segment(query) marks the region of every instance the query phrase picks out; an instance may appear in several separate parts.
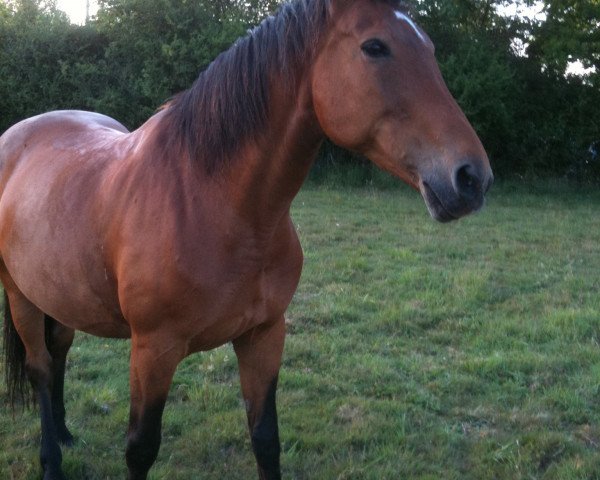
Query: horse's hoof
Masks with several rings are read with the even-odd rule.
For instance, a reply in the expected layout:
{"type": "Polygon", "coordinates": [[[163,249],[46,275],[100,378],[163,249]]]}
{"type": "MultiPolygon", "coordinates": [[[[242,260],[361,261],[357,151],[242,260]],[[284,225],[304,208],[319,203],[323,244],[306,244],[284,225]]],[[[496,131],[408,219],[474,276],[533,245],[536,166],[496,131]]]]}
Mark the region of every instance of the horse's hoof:
{"type": "Polygon", "coordinates": [[[43,480],[66,480],[61,470],[57,471],[47,470],[44,473],[43,480]]]}

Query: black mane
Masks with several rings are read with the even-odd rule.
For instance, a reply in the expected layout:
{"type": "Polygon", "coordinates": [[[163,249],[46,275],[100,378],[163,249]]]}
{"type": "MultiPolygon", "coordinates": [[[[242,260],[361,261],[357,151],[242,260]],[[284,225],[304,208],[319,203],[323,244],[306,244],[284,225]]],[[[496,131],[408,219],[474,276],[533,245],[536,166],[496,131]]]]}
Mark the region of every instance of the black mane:
{"type": "MultiPolygon", "coordinates": [[[[210,174],[216,171],[232,156],[243,141],[264,127],[268,116],[269,96],[269,76],[271,72],[278,72],[282,81],[289,89],[290,93],[294,93],[299,69],[311,61],[319,41],[329,22],[331,0],[294,0],[282,5],[274,16],[270,16],[245,36],[237,40],[230,49],[221,54],[199,76],[190,89],[179,94],[165,106],[165,113],[170,130],[169,146],[176,144],[193,159],[197,159],[205,164],[205,170],[210,174]]],[[[400,2],[393,0],[373,0],[382,1],[400,6],[400,2]]]]}

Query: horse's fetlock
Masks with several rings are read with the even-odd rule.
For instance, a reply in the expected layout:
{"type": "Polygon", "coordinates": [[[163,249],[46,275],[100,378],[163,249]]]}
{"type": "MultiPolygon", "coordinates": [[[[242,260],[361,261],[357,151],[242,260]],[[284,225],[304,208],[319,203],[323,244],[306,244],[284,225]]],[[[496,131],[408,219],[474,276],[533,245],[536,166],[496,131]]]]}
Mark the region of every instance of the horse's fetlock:
{"type": "Polygon", "coordinates": [[[258,428],[252,432],[251,439],[253,448],[258,464],[262,467],[273,467],[279,464],[281,449],[277,431],[269,430],[262,430],[258,428]]]}
{"type": "Polygon", "coordinates": [[[142,438],[138,435],[134,433],[129,435],[126,450],[126,458],[127,464],[130,470],[137,473],[143,472],[147,472],[158,456],[158,452],[160,447],[161,439],[160,433],[156,436],[142,438]]]}

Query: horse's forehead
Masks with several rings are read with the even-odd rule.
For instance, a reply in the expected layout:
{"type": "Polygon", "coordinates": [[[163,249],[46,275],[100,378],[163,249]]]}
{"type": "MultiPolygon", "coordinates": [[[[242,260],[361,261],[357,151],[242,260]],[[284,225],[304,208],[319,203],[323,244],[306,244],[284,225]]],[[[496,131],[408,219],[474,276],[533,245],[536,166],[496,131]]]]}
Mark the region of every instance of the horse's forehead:
{"type": "Polygon", "coordinates": [[[428,44],[427,38],[411,17],[406,13],[397,9],[392,9],[382,3],[380,9],[375,9],[372,4],[366,4],[360,3],[358,9],[354,10],[354,16],[351,22],[351,28],[358,32],[362,31],[369,30],[375,25],[386,25],[387,28],[402,28],[407,29],[411,32],[422,42],[428,44]]]}
{"type": "Polygon", "coordinates": [[[416,24],[408,15],[403,12],[396,10],[394,12],[396,17],[399,21],[404,23],[408,25],[415,33],[422,42],[427,42],[423,34],[416,24]]]}

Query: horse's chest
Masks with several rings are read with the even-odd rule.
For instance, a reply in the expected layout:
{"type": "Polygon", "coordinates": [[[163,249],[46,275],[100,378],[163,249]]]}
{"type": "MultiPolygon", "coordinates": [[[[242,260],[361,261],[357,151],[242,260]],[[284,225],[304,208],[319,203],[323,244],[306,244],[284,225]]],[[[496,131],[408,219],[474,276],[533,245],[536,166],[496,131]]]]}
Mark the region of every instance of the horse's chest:
{"type": "Polygon", "coordinates": [[[198,330],[190,345],[191,350],[203,350],[215,347],[236,338],[251,329],[263,323],[277,320],[282,316],[290,303],[299,281],[302,259],[293,251],[288,256],[280,259],[276,262],[266,262],[253,268],[249,266],[232,266],[226,281],[214,289],[214,293],[203,301],[203,307],[198,314],[198,330]]]}
{"type": "MultiPolygon", "coordinates": [[[[286,227],[279,236],[274,236],[276,243],[248,242],[230,246],[225,245],[220,249],[213,249],[210,256],[202,256],[196,264],[184,270],[188,272],[184,277],[191,278],[193,283],[187,286],[182,285],[176,290],[186,292],[186,300],[182,302],[187,305],[180,319],[183,326],[194,324],[190,350],[204,350],[228,342],[261,323],[275,320],[283,315],[293,296],[299,281],[302,264],[302,252],[295,233],[286,227]]],[[[203,247],[202,251],[209,251],[203,247]]],[[[243,239],[249,237],[239,236],[243,239]]]]}
{"type": "MultiPolygon", "coordinates": [[[[131,326],[133,332],[160,332],[167,324],[171,334],[187,340],[190,351],[206,350],[230,341],[263,322],[273,321],[283,315],[293,296],[299,280],[302,266],[302,252],[291,221],[286,217],[268,239],[251,229],[235,229],[232,234],[218,236],[217,228],[201,229],[203,235],[195,237],[195,242],[148,241],[143,252],[127,256],[120,270],[127,274],[119,282],[119,297],[124,316],[131,326]]],[[[181,238],[193,238],[191,234],[181,238]]]]}

